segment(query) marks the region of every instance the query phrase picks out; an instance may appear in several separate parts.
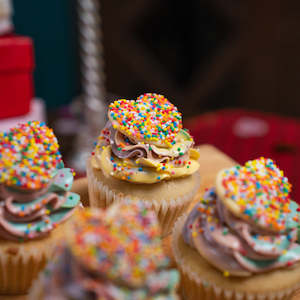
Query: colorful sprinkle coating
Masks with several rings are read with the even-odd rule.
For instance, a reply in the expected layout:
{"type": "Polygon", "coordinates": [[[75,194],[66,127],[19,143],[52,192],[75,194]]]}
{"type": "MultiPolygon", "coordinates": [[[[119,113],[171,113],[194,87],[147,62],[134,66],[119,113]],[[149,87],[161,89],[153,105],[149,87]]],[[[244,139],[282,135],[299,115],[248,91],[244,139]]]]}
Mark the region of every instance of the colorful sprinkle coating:
{"type": "Polygon", "coordinates": [[[271,228],[277,231],[285,230],[287,217],[290,213],[290,198],[289,194],[291,189],[291,185],[281,171],[271,159],[262,158],[247,162],[244,167],[236,166],[224,171],[223,174],[222,184],[226,192],[225,196],[229,198],[239,205],[240,211],[245,218],[250,219],[261,226],[271,228]]]}
{"type": "Polygon", "coordinates": [[[24,124],[20,124],[6,132],[0,132],[0,183],[10,186],[27,189],[39,189],[47,186],[53,174],[53,172],[61,162],[61,156],[56,138],[52,130],[48,128],[45,124],[35,121],[30,121],[24,124]]]}
{"type": "Polygon", "coordinates": [[[150,273],[155,271],[159,268],[167,266],[168,260],[162,251],[159,226],[155,213],[144,206],[141,202],[128,203],[123,203],[117,204],[109,208],[106,212],[98,210],[89,210],[79,211],[76,220],[74,231],[75,233],[70,242],[70,247],[73,254],[86,268],[110,280],[116,280],[127,283],[132,286],[138,286],[142,284],[150,273]]]}
{"type": "Polygon", "coordinates": [[[129,137],[138,141],[153,142],[161,142],[169,147],[175,143],[175,139],[178,133],[182,128],[182,118],[176,107],[167,100],[164,96],[158,94],[148,93],[138,97],[136,101],[123,99],[118,100],[110,104],[108,114],[112,122],[118,124],[120,130],[129,137]]]}

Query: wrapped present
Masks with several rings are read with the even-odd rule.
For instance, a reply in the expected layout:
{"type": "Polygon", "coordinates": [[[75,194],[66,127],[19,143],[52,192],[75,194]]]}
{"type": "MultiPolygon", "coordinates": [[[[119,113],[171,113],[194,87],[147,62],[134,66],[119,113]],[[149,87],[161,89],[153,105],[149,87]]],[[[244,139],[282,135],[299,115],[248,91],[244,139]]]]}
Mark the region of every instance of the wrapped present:
{"type": "Polygon", "coordinates": [[[30,102],[33,97],[33,79],[32,74],[34,65],[33,46],[32,40],[28,37],[14,36],[9,37],[4,37],[0,38],[0,101],[1,105],[0,114],[0,119],[5,118],[23,115],[28,113],[30,109],[30,102]]]}

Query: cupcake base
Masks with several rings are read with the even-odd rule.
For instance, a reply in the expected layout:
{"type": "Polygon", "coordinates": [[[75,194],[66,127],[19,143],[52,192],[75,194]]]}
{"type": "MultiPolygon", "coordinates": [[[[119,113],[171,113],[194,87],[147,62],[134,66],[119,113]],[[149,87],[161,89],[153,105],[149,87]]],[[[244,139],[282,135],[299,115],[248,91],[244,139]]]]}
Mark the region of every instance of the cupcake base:
{"type": "Polygon", "coordinates": [[[55,248],[64,237],[65,233],[65,230],[72,218],[72,217],[52,231],[50,235],[44,238],[37,240],[33,240],[22,242],[14,242],[0,239],[0,295],[18,295],[27,293],[33,281],[37,276],[40,271],[44,268],[48,260],[52,258],[55,248]]]}
{"type": "Polygon", "coordinates": [[[300,265],[298,264],[292,267],[254,275],[246,278],[238,277],[224,277],[222,273],[209,264],[197,251],[185,243],[182,237],[182,230],[187,214],[178,219],[175,225],[172,238],[172,248],[175,260],[181,275],[181,284],[180,288],[185,300],[226,300],[288,300],[292,295],[300,286],[300,265]]]}
{"type": "Polygon", "coordinates": [[[95,207],[105,208],[109,206],[113,203],[127,199],[132,200],[137,200],[142,201],[148,204],[156,211],[162,230],[162,236],[165,236],[171,232],[174,223],[177,219],[186,209],[198,191],[200,184],[200,176],[198,172],[190,176],[152,184],[136,184],[116,179],[111,176],[107,177],[99,170],[92,168],[90,161],[88,159],[87,166],[88,185],[90,206],[95,207]]]}

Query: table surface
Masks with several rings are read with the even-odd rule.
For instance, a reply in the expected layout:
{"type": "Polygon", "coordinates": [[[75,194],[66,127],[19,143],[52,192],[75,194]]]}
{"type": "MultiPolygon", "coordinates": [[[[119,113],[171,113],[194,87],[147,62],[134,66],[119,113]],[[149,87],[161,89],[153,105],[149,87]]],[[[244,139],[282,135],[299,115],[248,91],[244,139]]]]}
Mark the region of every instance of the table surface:
{"type": "MultiPolygon", "coordinates": [[[[204,145],[200,146],[199,145],[200,155],[201,181],[201,185],[198,196],[191,205],[189,209],[191,209],[199,196],[203,193],[205,189],[210,187],[214,185],[216,175],[218,171],[224,168],[234,166],[236,162],[220,151],[214,147],[210,145],[204,145]]],[[[75,181],[73,187],[73,191],[80,194],[84,205],[88,205],[88,201],[87,182],[86,177],[75,181]]],[[[170,257],[173,263],[174,263],[172,259],[173,257],[170,245],[171,236],[167,236],[163,242],[165,251],[170,257]]],[[[11,300],[26,300],[26,296],[8,297],[10,296],[0,296],[0,300],[4,299],[11,300]]],[[[292,300],[300,300],[300,291],[295,294],[292,300]]]]}

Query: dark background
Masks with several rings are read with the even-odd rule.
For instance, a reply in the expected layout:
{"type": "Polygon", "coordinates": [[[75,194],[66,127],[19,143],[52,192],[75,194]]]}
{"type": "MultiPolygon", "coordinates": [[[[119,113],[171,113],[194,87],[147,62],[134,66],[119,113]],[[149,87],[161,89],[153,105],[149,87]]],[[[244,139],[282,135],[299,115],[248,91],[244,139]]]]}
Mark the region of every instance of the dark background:
{"type": "MultiPolygon", "coordinates": [[[[134,98],[141,93],[149,91],[163,93],[188,116],[225,107],[237,107],[254,109],[299,117],[300,113],[299,95],[300,39],[300,2],[293,0],[288,1],[270,0],[192,0],[187,2],[176,0],[129,0],[101,0],[101,11],[103,22],[106,83],[108,91],[126,98],[134,98]]],[[[42,1],[38,0],[14,0],[16,33],[32,36],[35,43],[36,64],[35,81],[36,94],[46,100],[48,108],[56,108],[69,103],[81,93],[77,33],[76,0],[63,0],[42,1]]]]}

